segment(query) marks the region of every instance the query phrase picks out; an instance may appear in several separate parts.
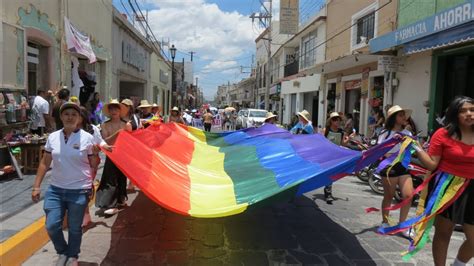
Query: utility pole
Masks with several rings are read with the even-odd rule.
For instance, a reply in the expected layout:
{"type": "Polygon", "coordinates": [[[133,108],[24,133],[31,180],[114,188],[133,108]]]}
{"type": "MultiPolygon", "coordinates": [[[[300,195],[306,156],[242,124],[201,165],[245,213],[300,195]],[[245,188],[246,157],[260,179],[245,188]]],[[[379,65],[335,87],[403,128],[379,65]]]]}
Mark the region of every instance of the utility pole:
{"type": "Polygon", "coordinates": [[[193,62],[193,55],[197,52],[192,51],[190,52],[189,52],[191,56],[191,62],[193,62]]]}
{"type": "Polygon", "coordinates": [[[256,14],[254,13],[249,17],[252,18],[252,23],[255,19],[259,19],[260,23],[267,27],[267,36],[266,40],[268,41],[267,54],[267,66],[265,74],[266,76],[266,85],[264,103],[265,101],[265,109],[268,110],[269,108],[269,93],[271,85],[271,78],[272,66],[271,53],[272,29],[271,25],[272,17],[272,0],[269,0],[269,10],[262,4],[267,13],[263,14],[262,13],[256,14]]]}

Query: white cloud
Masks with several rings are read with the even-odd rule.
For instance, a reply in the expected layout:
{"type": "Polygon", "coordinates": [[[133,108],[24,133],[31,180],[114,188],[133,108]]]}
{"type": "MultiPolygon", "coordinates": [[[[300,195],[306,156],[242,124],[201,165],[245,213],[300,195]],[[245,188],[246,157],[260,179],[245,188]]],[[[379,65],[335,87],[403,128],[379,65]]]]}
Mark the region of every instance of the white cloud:
{"type": "Polygon", "coordinates": [[[212,62],[204,67],[203,66],[203,71],[208,71],[217,70],[226,69],[237,66],[237,62],[235,61],[212,61],[212,62]]]}
{"type": "MultiPolygon", "coordinates": [[[[140,3],[145,4],[148,10],[148,21],[157,39],[170,40],[170,44],[174,44],[178,51],[185,52],[195,51],[195,71],[194,75],[199,77],[199,82],[207,98],[212,98],[218,85],[241,77],[239,66],[244,62],[237,60],[244,55],[248,56],[255,51],[255,40],[263,29],[256,30],[252,24],[252,20],[248,16],[235,12],[226,12],[220,9],[216,4],[208,3],[204,0],[139,0],[140,3]]],[[[177,53],[177,60],[181,60],[183,53],[177,53]]],[[[185,60],[190,60],[188,55],[185,60]]]]}
{"type": "MultiPolygon", "coordinates": [[[[177,1],[178,2],[154,0],[155,6],[160,8],[149,11],[149,19],[151,27],[158,39],[165,38],[170,38],[172,43],[181,51],[197,51],[197,55],[202,59],[217,60],[228,60],[240,55],[249,49],[255,49],[254,39],[258,36],[252,29],[252,22],[248,17],[236,12],[224,12],[215,4],[206,3],[201,0],[197,0],[177,1]],[[186,3],[185,7],[182,2],[186,3]]],[[[146,0],[150,2],[153,0],[146,0]]]]}

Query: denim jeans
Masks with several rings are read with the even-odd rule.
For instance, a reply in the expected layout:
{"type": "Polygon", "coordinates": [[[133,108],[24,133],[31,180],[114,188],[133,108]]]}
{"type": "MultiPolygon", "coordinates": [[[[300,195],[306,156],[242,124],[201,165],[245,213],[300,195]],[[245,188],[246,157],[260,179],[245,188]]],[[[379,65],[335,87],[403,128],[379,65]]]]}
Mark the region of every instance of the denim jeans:
{"type": "Polygon", "coordinates": [[[44,198],[44,210],[46,214],[46,228],[49,236],[54,245],[55,249],[58,254],[66,255],[68,257],[73,257],[77,258],[80,252],[80,248],[82,237],[82,223],[85,210],[88,205],[88,199],[92,189],[65,189],[57,187],[51,185],[46,192],[44,198]],[[63,222],[66,211],[67,211],[68,225],[68,242],[66,242],[62,229],[63,222]]]}

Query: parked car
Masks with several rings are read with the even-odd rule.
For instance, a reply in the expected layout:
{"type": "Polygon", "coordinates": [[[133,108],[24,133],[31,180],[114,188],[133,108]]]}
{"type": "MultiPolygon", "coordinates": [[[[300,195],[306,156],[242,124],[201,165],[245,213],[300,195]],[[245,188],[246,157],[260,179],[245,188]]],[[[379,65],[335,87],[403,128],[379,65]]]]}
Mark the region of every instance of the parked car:
{"type": "Polygon", "coordinates": [[[239,122],[242,128],[256,127],[260,126],[264,123],[267,111],[262,109],[244,109],[239,112],[239,114],[237,120],[237,125],[239,125],[239,122]]]}

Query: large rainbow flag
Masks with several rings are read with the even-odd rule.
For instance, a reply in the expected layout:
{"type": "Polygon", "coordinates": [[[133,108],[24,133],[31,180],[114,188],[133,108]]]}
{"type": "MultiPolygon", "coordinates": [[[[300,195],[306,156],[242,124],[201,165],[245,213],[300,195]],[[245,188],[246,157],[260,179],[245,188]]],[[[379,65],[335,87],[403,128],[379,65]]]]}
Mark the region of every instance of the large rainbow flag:
{"type": "Polygon", "coordinates": [[[329,184],[346,174],[352,172],[378,158],[393,146],[388,142],[375,152],[366,152],[363,159],[361,153],[334,145],[319,134],[309,135],[293,135],[287,131],[271,125],[231,132],[211,133],[195,128],[173,123],[155,125],[131,133],[121,132],[115,144],[114,152],[106,154],[146,195],[160,205],[180,214],[198,217],[217,217],[233,215],[243,212],[251,205],[270,198],[285,191],[295,195],[301,194],[329,184]]]}

